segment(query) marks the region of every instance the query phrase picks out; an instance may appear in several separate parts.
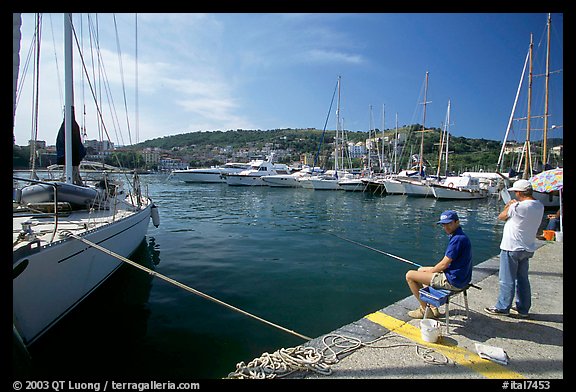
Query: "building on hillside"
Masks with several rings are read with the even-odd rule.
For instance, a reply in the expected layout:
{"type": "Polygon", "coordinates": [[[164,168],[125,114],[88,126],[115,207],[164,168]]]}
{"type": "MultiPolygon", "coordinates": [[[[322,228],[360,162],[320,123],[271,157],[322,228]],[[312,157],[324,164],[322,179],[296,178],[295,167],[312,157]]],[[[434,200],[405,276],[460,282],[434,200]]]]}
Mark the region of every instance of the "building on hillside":
{"type": "Polygon", "coordinates": [[[159,148],[148,148],[150,147],[146,148],[141,151],[146,167],[151,167],[157,165],[159,165],[160,161],[161,151],[159,148]]]}
{"type": "Polygon", "coordinates": [[[359,142],[355,143],[349,142],[348,145],[348,151],[350,158],[359,158],[363,157],[366,153],[367,151],[366,146],[363,142],[359,142]]]}
{"type": "Polygon", "coordinates": [[[84,139],[83,144],[86,149],[90,148],[99,153],[109,151],[113,151],[114,149],[114,143],[111,142],[107,140],[103,141],[95,140],[85,140],[84,139]]]}
{"type": "Polygon", "coordinates": [[[166,156],[162,156],[159,161],[158,168],[159,172],[160,171],[170,172],[174,170],[186,169],[188,165],[185,163],[179,158],[174,158],[166,156]]]}

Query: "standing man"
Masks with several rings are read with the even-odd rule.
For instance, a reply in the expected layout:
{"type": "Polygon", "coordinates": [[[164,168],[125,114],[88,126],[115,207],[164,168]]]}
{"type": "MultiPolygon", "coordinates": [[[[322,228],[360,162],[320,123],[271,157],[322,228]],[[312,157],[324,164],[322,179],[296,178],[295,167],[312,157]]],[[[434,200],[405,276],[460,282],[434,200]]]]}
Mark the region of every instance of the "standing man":
{"type": "Polygon", "coordinates": [[[520,317],[527,318],[531,304],[531,291],[528,274],[529,266],[529,258],[533,256],[536,246],[535,240],[537,231],[542,221],[544,210],[543,204],[532,196],[533,190],[529,181],[523,179],[516,181],[510,191],[515,191],[516,198],[509,201],[499,215],[498,219],[506,222],[504,226],[503,235],[500,246],[499,289],[498,300],[494,306],[484,308],[487,313],[497,315],[509,315],[511,309],[520,317]],[[516,294],[516,301],[513,307],[513,301],[516,294]]]}
{"type": "MultiPolygon", "coordinates": [[[[445,289],[455,291],[462,290],[468,286],[471,280],[472,274],[472,261],[471,242],[460,226],[459,218],[456,212],[452,210],[447,210],[441,214],[440,220],[436,224],[442,224],[444,230],[449,236],[449,242],[444,257],[435,266],[421,267],[416,270],[409,270],[406,275],[406,280],[412,293],[420,303],[420,308],[407,312],[410,317],[419,319],[424,318],[424,314],[426,309],[426,303],[420,299],[419,291],[424,285],[439,289],[445,289]]],[[[426,318],[436,318],[440,316],[438,309],[434,307],[430,307],[432,314],[426,314],[426,318]]]]}

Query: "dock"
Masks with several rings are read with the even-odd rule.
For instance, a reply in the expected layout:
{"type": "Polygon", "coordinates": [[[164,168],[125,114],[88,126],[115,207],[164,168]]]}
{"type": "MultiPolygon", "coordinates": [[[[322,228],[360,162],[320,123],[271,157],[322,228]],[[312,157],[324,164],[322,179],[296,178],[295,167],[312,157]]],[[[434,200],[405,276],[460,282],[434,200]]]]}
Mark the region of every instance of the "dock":
{"type": "MultiPolygon", "coordinates": [[[[308,370],[294,372],[286,378],[293,379],[487,379],[504,380],[501,389],[549,389],[543,384],[528,385],[526,380],[553,380],[545,382],[557,384],[564,378],[563,333],[564,322],[563,309],[563,244],[559,242],[537,240],[539,247],[530,261],[529,273],[532,292],[532,306],[529,317],[525,319],[512,315],[495,316],[485,313],[484,308],[495,304],[498,293],[499,256],[495,256],[473,267],[472,283],[483,289],[468,288],[469,316],[467,320],[462,295],[455,296],[450,303],[450,329],[446,331],[444,317],[439,319],[442,324],[441,335],[437,342],[431,343],[422,340],[419,320],[409,319],[407,312],[418,307],[416,299],[411,296],[366,316],[359,320],[304,344],[324,351],[332,336],[343,336],[356,339],[362,343],[357,348],[333,347],[337,360],[330,365],[331,373],[323,374],[308,370]],[[506,364],[480,357],[475,344],[482,344],[504,350],[508,358],[506,364]]],[[[444,314],[445,306],[441,306],[439,311],[444,314]]]]}

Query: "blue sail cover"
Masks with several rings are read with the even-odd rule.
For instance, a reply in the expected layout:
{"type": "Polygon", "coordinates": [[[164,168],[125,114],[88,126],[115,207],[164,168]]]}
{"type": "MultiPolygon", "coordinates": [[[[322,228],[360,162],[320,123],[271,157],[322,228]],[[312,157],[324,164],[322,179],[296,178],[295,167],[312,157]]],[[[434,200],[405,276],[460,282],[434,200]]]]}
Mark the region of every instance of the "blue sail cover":
{"type": "MultiPolygon", "coordinates": [[[[72,106],[72,117],[73,121],[72,128],[72,166],[78,166],[86,154],[86,150],[82,143],[80,135],[80,128],[78,124],[75,119],[74,108],[72,106]]],[[[57,136],[56,144],[57,156],[57,164],[61,165],[65,165],[65,120],[63,120],[57,136]]]]}

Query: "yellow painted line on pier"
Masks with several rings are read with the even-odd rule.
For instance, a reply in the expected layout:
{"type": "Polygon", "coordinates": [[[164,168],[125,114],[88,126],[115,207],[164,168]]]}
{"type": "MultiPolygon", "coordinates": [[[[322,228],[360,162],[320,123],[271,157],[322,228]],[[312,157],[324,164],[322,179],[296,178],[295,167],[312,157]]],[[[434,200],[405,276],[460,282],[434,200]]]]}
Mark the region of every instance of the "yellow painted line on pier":
{"type": "Polygon", "coordinates": [[[481,358],[475,353],[464,348],[452,345],[442,344],[444,339],[440,339],[438,343],[433,343],[427,342],[421,339],[421,333],[420,329],[404,321],[392,317],[381,312],[376,312],[365,316],[365,318],[382,326],[391,331],[427,347],[431,348],[447,357],[456,363],[467,367],[491,379],[515,379],[524,378],[524,376],[516,372],[510,371],[503,366],[494,362],[481,358]]]}

